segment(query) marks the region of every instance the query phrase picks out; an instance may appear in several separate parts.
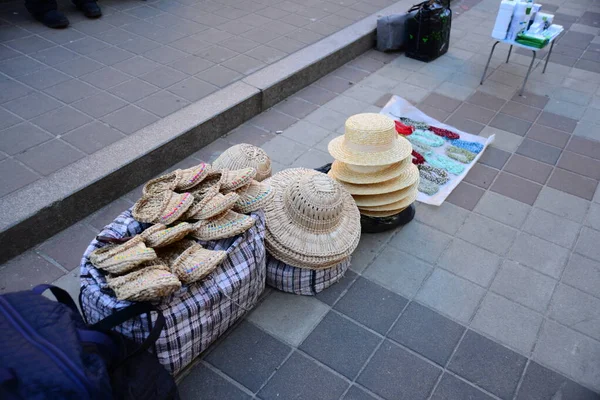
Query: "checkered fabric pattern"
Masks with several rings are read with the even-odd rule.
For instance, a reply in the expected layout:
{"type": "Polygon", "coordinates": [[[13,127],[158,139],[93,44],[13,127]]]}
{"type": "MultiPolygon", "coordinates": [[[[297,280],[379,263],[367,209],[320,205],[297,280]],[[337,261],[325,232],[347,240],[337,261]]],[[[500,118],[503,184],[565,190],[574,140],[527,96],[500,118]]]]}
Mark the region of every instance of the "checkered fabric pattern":
{"type": "Polygon", "coordinates": [[[314,295],[327,288],[342,279],[351,262],[351,257],[349,257],[333,267],[317,270],[294,267],[274,258],[271,254],[267,253],[266,281],[268,285],[281,291],[302,295],[314,295]]]}
{"type": "MultiPolygon", "coordinates": [[[[175,375],[206,349],[247,311],[254,307],[265,286],[266,252],[264,245],[265,221],[263,212],[258,212],[251,215],[256,221],[255,225],[242,235],[222,240],[207,242],[200,242],[204,247],[213,250],[223,250],[227,252],[227,256],[221,265],[206,279],[190,285],[185,285],[177,292],[155,303],[156,308],[162,312],[167,323],[155,346],[154,351],[162,365],[175,375]]],[[[94,323],[133,303],[117,300],[112,291],[107,285],[103,273],[89,263],[89,253],[105,244],[94,240],[86,250],[80,266],[81,274],[81,306],[88,323],[94,323]]],[[[103,230],[99,235],[119,238],[138,234],[150,225],[135,221],[129,210],[124,212],[103,230]]],[[[116,330],[140,344],[150,332],[150,324],[146,316],[128,320],[116,330]]]]}

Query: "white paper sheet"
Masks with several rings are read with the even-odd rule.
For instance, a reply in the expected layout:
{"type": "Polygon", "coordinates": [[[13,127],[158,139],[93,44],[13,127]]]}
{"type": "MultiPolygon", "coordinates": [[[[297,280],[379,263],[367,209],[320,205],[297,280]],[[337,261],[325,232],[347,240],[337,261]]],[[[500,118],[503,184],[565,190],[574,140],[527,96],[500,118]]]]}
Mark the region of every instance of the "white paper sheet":
{"type": "MultiPolygon", "coordinates": [[[[421,192],[418,193],[417,201],[433,205],[440,206],[452,191],[459,184],[490,144],[494,141],[495,135],[486,138],[464,132],[453,127],[442,123],[430,117],[415,107],[406,100],[398,96],[393,96],[380,113],[398,121],[399,117],[404,117],[419,121],[425,122],[429,125],[450,130],[459,134],[462,140],[480,143],[485,146],[470,164],[461,164],[465,166],[464,171],[459,175],[454,175],[450,174],[450,181],[443,185],[437,193],[431,196],[421,192]]],[[[451,145],[449,142],[438,148],[433,148],[436,153],[445,155],[445,148],[451,145]]]]}

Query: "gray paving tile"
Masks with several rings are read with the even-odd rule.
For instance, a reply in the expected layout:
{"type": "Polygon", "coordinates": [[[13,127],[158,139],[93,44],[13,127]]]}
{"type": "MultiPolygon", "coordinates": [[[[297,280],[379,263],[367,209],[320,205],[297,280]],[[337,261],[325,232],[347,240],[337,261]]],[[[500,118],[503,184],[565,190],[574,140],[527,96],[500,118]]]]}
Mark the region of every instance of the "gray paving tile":
{"type": "Polygon", "coordinates": [[[553,173],[548,183],[548,186],[588,200],[592,200],[598,183],[598,181],[558,168],[556,168],[553,173]]]}
{"type": "Polygon", "coordinates": [[[504,168],[504,170],[518,176],[543,184],[547,181],[552,171],[552,166],[533,160],[533,159],[515,154],[511,158],[504,168]]]}
{"type": "MultiPolygon", "coordinates": [[[[418,105],[419,110],[420,110],[429,116],[439,121],[443,121],[447,119],[450,115],[450,113],[430,106],[425,104],[418,105]]],[[[385,94],[378,102],[374,104],[383,108],[387,103],[392,95],[390,94],[385,94]]]]}
{"type": "Polygon", "coordinates": [[[210,47],[210,44],[192,37],[185,37],[169,44],[169,46],[173,47],[181,51],[191,54],[195,54],[202,50],[204,50],[210,47]]]}
{"type": "Polygon", "coordinates": [[[567,133],[544,126],[538,124],[534,124],[531,128],[526,137],[537,141],[541,142],[560,148],[564,148],[568,141],[570,137],[567,133]]]}
{"type": "Polygon", "coordinates": [[[480,123],[485,124],[489,123],[496,113],[497,112],[476,105],[467,103],[463,103],[456,111],[454,115],[469,119],[480,123]]]}
{"type": "Polygon", "coordinates": [[[86,220],[92,227],[100,231],[107,225],[111,223],[116,217],[126,209],[128,209],[132,205],[126,201],[122,199],[118,199],[86,218],[86,220]]]}
{"type": "Polygon", "coordinates": [[[158,118],[151,114],[139,108],[130,105],[101,118],[101,120],[118,129],[126,134],[130,134],[158,120],[158,118]]]}
{"type": "Polygon", "coordinates": [[[478,161],[482,163],[482,164],[490,166],[497,169],[502,169],[505,164],[508,160],[510,158],[511,154],[505,151],[491,147],[488,147],[478,161]]]}
{"type": "Polygon", "coordinates": [[[106,31],[100,33],[94,34],[95,37],[107,43],[114,45],[119,45],[136,38],[136,35],[118,28],[113,28],[106,31]]]}
{"type": "Polygon", "coordinates": [[[543,109],[550,99],[546,96],[542,96],[529,92],[525,91],[522,97],[518,93],[513,96],[512,101],[523,104],[540,109],[543,109]]]}
{"type": "Polygon", "coordinates": [[[139,79],[133,79],[128,81],[114,87],[109,90],[109,92],[129,102],[134,102],[151,94],[159,90],[158,88],[150,84],[139,79]]]}
{"type": "Polygon", "coordinates": [[[31,148],[20,154],[16,158],[20,161],[36,171],[42,175],[48,175],[84,157],[83,153],[59,140],[55,139],[44,143],[38,146],[31,148]]]}
{"type": "Polygon", "coordinates": [[[79,57],[78,54],[66,49],[63,47],[56,46],[35,53],[30,55],[30,56],[38,61],[50,66],[53,66],[61,63],[68,62],[75,59],[79,57]]]}
{"type": "Polygon", "coordinates": [[[343,297],[339,300],[334,309],[346,315],[360,323],[384,335],[399,315],[407,303],[406,299],[398,295],[393,293],[366,279],[359,277],[343,297]]]}
{"type": "Polygon", "coordinates": [[[41,130],[28,122],[23,122],[23,123],[15,125],[1,132],[0,133],[2,139],[0,142],[0,150],[10,155],[13,155],[36,145],[44,142],[53,138],[53,136],[41,130]]]}
{"type": "Polygon", "coordinates": [[[226,68],[220,65],[216,65],[201,72],[196,76],[203,80],[219,87],[224,87],[235,81],[239,79],[243,76],[239,73],[228,68],[226,68]]]}
{"type": "Polygon", "coordinates": [[[354,271],[360,273],[366,269],[367,267],[379,253],[381,248],[389,239],[393,234],[392,230],[386,232],[371,234],[366,234],[362,235],[358,246],[352,256],[352,262],[350,268],[354,271]]]}
{"type": "Polygon", "coordinates": [[[600,262],[600,250],[597,245],[598,241],[600,238],[600,232],[589,228],[588,227],[584,227],[581,232],[575,251],[585,256],[593,259],[600,262]]]}
{"type": "Polygon", "coordinates": [[[573,132],[577,124],[577,120],[563,116],[544,111],[541,114],[536,123],[552,128],[566,132],[571,133],[573,132]]]}
{"type": "Polygon", "coordinates": [[[555,320],[573,329],[586,334],[598,340],[600,337],[600,299],[594,297],[579,290],[560,283],[557,289],[553,296],[549,316],[555,320]]]}
{"type": "Polygon", "coordinates": [[[468,331],[449,364],[449,369],[486,390],[502,398],[511,398],[515,391],[520,377],[526,363],[526,358],[472,331],[468,331]]]}
{"type": "Polygon", "coordinates": [[[433,361],[444,366],[449,359],[456,345],[462,336],[464,331],[464,327],[423,306],[413,302],[407,308],[389,333],[388,337],[433,361]]]}
{"type": "Polygon", "coordinates": [[[485,295],[485,290],[470,282],[441,269],[436,269],[433,273],[426,281],[416,296],[416,300],[437,310],[443,314],[462,322],[467,323],[474,313],[481,299],[485,295]]]}
{"type": "Polygon", "coordinates": [[[350,379],[356,377],[364,364],[380,342],[379,337],[354,323],[330,311],[306,339],[299,348],[314,358],[350,379]]]}
{"type": "Polygon", "coordinates": [[[42,90],[49,87],[71,79],[69,76],[51,68],[47,68],[19,78],[20,82],[22,82],[39,90],[42,90]]]}
{"type": "Polygon", "coordinates": [[[474,209],[482,195],[484,194],[484,190],[476,186],[469,184],[465,182],[461,182],[452,192],[447,198],[447,201],[458,206],[470,211],[474,209]]]}
{"type": "Polygon", "coordinates": [[[375,354],[357,380],[357,382],[383,398],[390,399],[426,399],[429,395],[442,371],[438,368],[426,362],[405,350],[389,342],[385,341],[375,354]]]}
{"type": "Polygon", "coordinates": [[[505,100],[500,98],[496,97],[484,92],[477,91],[465,101],[469,102],[467,103],[475,104],[482,107],[495,111],[499,111],[506,102],[505,100]]]}
{"type": "Polygon", "coordinates": [[[244,75],[248,75],[256,71],[265,66],[264,63],[254,58],[243,55],[239,55],[222,63],[222,65],[228,68],[240,73],[244,75]]]}
{"type": "Polygon", "coordinates": [[[317,105],[322,105],[326,103],[335,97],[336,97],[336,93],[314,85],[311,85],[296,93],[296,96],[317,105]]]}
{"type": "Polygon", "coordinates": [[[239,54],[234,51],[223,47],[217,46],[213,46],[195,53],[197,56],[215,63],[221,63],[225,61],[230,59],[239,54]]]}
{"type": "Polygon", "coordinates": [[[95,121],[90,124],[81,127],[70,132],[62,137],[62,139],[88,154],[91,154],[125,137],[122,133],[98,121],[95,121]]]}
{"type": "Polygon", "coordinates": [[[351,270],[347,270],[342,278],[337,282],[328,288],[315,295],[315,298],[331,306],[337,301],[340,296],[354,281],[358,275],[351,270]]]}
{"type": "Polygon", "coordinates": [[[185,99],[191,102],[193,102],[205,97],[210,94],[218,90],[218,88],[205,82],[192,77],[179,82],[168,88],[168,90],[176,95],[185,99]]]}
{"type": "Polygon", "coordinates": [[[536,108],[527,106],[513,101],[507,102],[500,111],[502,113],[531,122],[534,122],[537,118],[541,111],[541,110],[536,108]]]}
{"type": "Polygon", "coordinates": [[[368,107],[368,103],[349,97],[342,95],[340,95],[324,105],[327,109],[333,110],[348,116],[359,113],[368,107]]]}
{"type": "Polygon", "coordinates": [[[0,103],[4,103],[11,100],[24,96],[33,92],[33,90],[12,79],[2,77],[0,80],[0,103]]]}
{"type": "Polygon", "coordinates": [[[492,120],[489,125],[496,128],[516,134],[522,136],[530,129],[531,123],[527,121],[502,113],[498,113],[492,120]]]}
{"type": "Polygon", "coordinates": [[[74,77],[78,77],[84,75],[102,68],[103,66],[102,64],[85,57],[80,57],[53,66],[60,71],[66,74],[74,77]]]}
{"type": "Polygon", "coordinates": [[[488,287],[495,274],[500,262],[500,258],[496,255],[492,253],[459,239],[455,239],[440,258],[437,265],[443,268],[484,287],[488,287]]]}
{"type": "Polygon", "coordinates": [[[425,279],[431,272],[432,266],[414,257],[396,249],[386,246],[369,267],[363,273],[364,276],[384,287],[407,298],[411,298],[415,295],[425,279]]]}
{"type": "Polygon", "coordinates": [[[136,105],[161,117],[165,117],[178,110],[190,104],[189,102],[173,94],[166,91],[161,91],[151,95],[137,102],[136,105]]]}
{"type": "Polygon", "coordinates": [[[344,395],[343,400],[374,400],[375,398],[361,389],[357,386],[353,385],[354,386],[351,386],[347,393],[344,395]]]}
{"type": "Polygon", "coordinates": [[[441,206],[433,206],[422,203],[418,205],[418,209],[415,216],[416,220],[420,221],[431,226],[434,226],[440,230],[451,235],[455,234],[466,219],[469,214],[469,212],[464,209],[447,202],[443,202],[441,206]]]}
{"type": "MultiPolygon", "coordinates": [[[[511,258],[555,278],[559,278],[569,254],[568,250],[564,248],[555,246],[547,241],[538,238],[521,232],[512,248],[510,254],[511,258]]],[[[555,217],[549,214],[539,210],[535,210],[530,214],[530,218],[526,223],[524,229],[534,234],[540,234],[542,228],[553,222],[559,222],[560,217],[555,217]],[[537,218],[542,219],[537,223],[533,221],[537,218]]],[[[567,228],[572,230],[563,237],[554,240],[565,243],[566,239],[578,232],[573,223],[565,220],[568,223],[567,228]]],[[[552,235],[548,233],[541,233],[541,235],[551,238],[552,235]]]]}
{"type": "MultiPolygon", "coordinates": [[[[274,107],[275,109],[284,113],[300,119],[305,117],[319,107],[312,103],[297,97],[291,97],[281,102],[274,107]]],[[[320,129],[320,128],[312,124],[312,129],[320,129]]],[[[318,137],[321,139],[327,135],[318,137]]]]}
{"type": "Polygon", "coordinates": [[[418,222],[414,222],[401,228],[394,238],[388,244],[416,256],[430,263],[434,263],[439,257],[444,250],[451,241],[451,237],[437,230],[418,222]]]}
{"type": "Polygon", "coordinates": [[[283,365],[263,389],[258,394],[259,397],[266,400],[288,398],[302,399],[327,400],[340,397],[349,385],[346,381],[300,354],[295,352],[283,365]],[[320,390],[313,390],[318,387],[320,390]]]}
{"type": "Polygon", "coordinates": [[[560,374],[559,374],[532,361],[527,367],[523,380],[518,391],[517,400],[540,400],[561,397],[566,399],[568,398],[586,400],[593,400],[598,398],[597,394],[560,374]]]}
{"type": "Polygon", "coordinates": [[[493,398],[482,391],[460,379],[450,374],[445,373],[435,390],[431,398],[433,400],[461,400],[465,399],[476,400],[490,400],[493,398]]]}
{"type": "Polygon", "coordinates": [[[346,79],[332,75],[328,75],[315,82],[316,85],[323,88],[336,93],[342,93],[351,87],[352,83],[346,79]]]}
{"type": "Polygon", "coordinates": [[[86,98],[72,104],[72,106],[83,112],[96,118],[101,117],[118,109],[124,107],[127,103],[114,96],[113,96],[106,92],[102,92],[97,95],[86,98]]]}
{"type": "Polygon", "coordinates": [[[45,114],[30,121],[49,132],[55,135],[60,135],[79,127],[92,121],[92,118],[70,107],[62,107],[45,114]]]}
{"type": "Polygon", "coordinates": [[[533,358],[538,362],[554,369],[597,391],[600,391],[600,386],[597,379],[600,367],[597,362],[597,355],[600,351],[600,343],[586,336],[554,322],[550,321],[546,321],[543,327],[534,351],[533,358]],[[572,350],[577,348],[577,352],[572,350]]]}
{"type": "Polygon", "coordinates": [[[214,63],[199,57],[193,55],[188,57],[178,60],[170,64],[170,66],[184,73],[191,75],[199,74],[201,72],[215,65],[214,63]]]}
{"type": "Polygon", "coordinates": [[[188,56],[188,53],[183,52],[174,48],[166,46],[162,46],[148,51],[143,54],[145,58],[149,59],[161,64],[169,64],[175,61],[183,58],[188,56]]]}
{"type": "Polygon", "coordinates": [[[591,227],[596,230],[600,230],[600,205],[596,203],[591,203],[589,208],[585,222],[586,225],[591,227]]]}
{"type": "Polygon", "coordinates": [[[183,73],[167,66],[162,66],[139,77],[147,82],[164,89],[186,78],[187,75],[183,73]]]}
{"type": "Polygon", "coordinates": [[[482,196],[474,211],[497,221],[516,228],[520,228],[524,222],[531,208],[531,207],[519,201],[514,200],[508,197],[489,191],[482,196]]]}
{"type": "Polygon", "coordinates": [[[46,241],[39,246],[35,251],[43,253],[51,258],[67,270],[71,271],[78,268],[83,254],[90,243],[95,237],[95,232],[84,224],[76,224],[64,230],[46,241]]]}
{"type": "Polygon", "coordinates": [[[38,175],[26,168],[18,162],[12,159],[7,159],[0,162],[0,196],[4,196],[33,182],[38,179],[38,175]]]}
{"type": "Polygon", "coordinates": [[[0,62],[0,72],[1,72],[11,77],[16,78],[34,72],[43,68],[45,65],[41,63],[26,56],[21,56],[5,60],[0,62]]]}
{"type": "Polygon", "coordinates": [[[291,166],[293,168],[299,167],[310,168],[316,168],[333,162],[334,160],[330,154],[317,149],[309,149],[299,156],[296,160],[291,166]]]}
{"type": "Polygon", "coordinates": [[[485,189],[487,189],[492,183],[499,171],[495,169],[486,166],[482,164],[475,164],[468,173],[466,177],[464,178],[465,182],[468,182],[485,189]]]}
{"type": "Polygon", "coordinates": [[[257,392],[272,374],[283,362],[292,349],[246,321],[242,321],[233,331],[206,356],[205,360],[223,372],[248,388],[253,392],[257,392]]]}
{"type": "Polygon", "coordinates": [[[533,205],[542,187],[537,184],[508,173],[500,172],[491,188],[492,191],[509,197],[522,202],[526,204],[533,205]]]}
{"type": "Polygon", "coordinates": [[[0,270],[0,294],[23,290],[28,290],[39,284],[46,283],[51,283],[64,274],[62,270],[47,261],[32,251],[29,251],[5,263],[4,268],[0,270]]]}
{"type": "Polygon", "coordinates": [[[42,93],[33,93],[8,102],[3,104],[3,107],[17,115],[25,119],[30,119],[55,109],[61,106],[61,103],[42,93]]]}
{"type": "Polygon", "coordinates": [[[87,55],[98,51],[108,46],[107,44],[90,36],[86,36],[78,40],[66,43],[64,45],[66,48],[82,55],[87,55]]]}
{"type": "Polygon", "coordinates": [[[279,339],[294,346],[299,345],[308,335],[328,311],[329,307],[323,303],[312,297],[301,296],[296,296],[280,292],[273,292],[267,299],[248,316],[248,320],[279,339]]]}
{"type": "Polygon", "coordinates": [[[495,139],[491,146],[511,153],[515,152],[522,142],[524,137],[518,135],[495,128],[489,126],[485,126],[479,135],[479,136],[487,138],[494,134],[495,139]]]}
{"type": "Polygon", "coordinates": [[[286,52],[291,53],[299,50],[307,46],[301,42],[288,37],[281,37],[272,41],[268,42],[269,47],[270,47],[286,52]]]}
{"type": "Polygon", "coordinates": [[[118,47],[136,54],[140,55],[152,50],[160,47],[161,45],[153,40],[149,40],[143,37],[137,37],[134,39],[132,39],[118,45],[118,47]]]}
{"type": "Polygon", "coordinates": [[[259,147],[275,137],[275,135],[250,125],[244,124],[227,134],[226,139],[229,143],[234,144],[247,143],[252,144],[259,147]]]}
{"type": "Polygon", "coordinates": [[[577,223],[539,209],[534,209],[525,224],[523,229],[528,232],[545,239],[551,242],[570,249],[573,245],[579,231],[580,225],[577,223]],[[554,229],[558,226],[562,227],[560,230],[554,229]]]}
{"type": "Polygon", "coordinates": [[[589,202],[578,197],[548,187],[544,187],[541,192],[536,202],[536,206],[550,212],[577,222],[583,222],[588,210],[589,202]]]}
{"type": "Polygon", "coordinates": [[[133,76],[137,76],[142,75],[151,71],[159,67],[160,64],[140,56],[136,56],[117,63],[113,65],[113,69],[114,68],[125,73],[133,76]]]}
{"type": "Polygon", "coordinates": [[[600,159],[600,142],[595,141],[586,139],[581,137],[573,136],[566,149],[567,150],[596,159],[600,159]]]}
{"type": "Polygon", "coordinates": [[[528,139],[525,139],[519,147],[517,153],[530,158],[552,165],[555,165],[559,158],[561,153],[561,149],[543,143],[528,139]]]}
{"type": "Polygon", "coordinates": [[[571,257],[565,269],[563,277],[563,282],[600,298],[600,263],[598,262],[574,253],[571,257]]]}
{"type": "Polygon", "coordinates": [[[458,230],[457,237],[458,237],[500,255],[505,254],[512,244],[517,232],[516,230],[487,218],[472,213],[467,219],[463,226],[458,230]]]}
{"type": "Polygon", "coordinates": [[[45,89],[44,92],[68,104],[72,103],[83,98],[91,96],[100,93],[99,90],[84,82],[73,79],[45,89]]]}
{"type": "Polygon", "coordinates": [[[233,400],[249,400],[251,397],[231,383],[207,367],[202,364],[198,364],[192,368],[190,373],[178,386],[179,392],[182,399],[192,399],[201,396],[211,398],[225,398],[233,400]]]}
{"type": "Polygon", "coordinates": [[[567,151],[564,151],[557,165],[557,166],[561,168],[596,180],[600,179],[600,160],[598,160],[567,151]]]}
{"type": "Polygon", "coordinates": [[[484,129],[485,125],[471,120],[458,115],[453,115],[445,121],[445,123],[465,132],[472,134],[477,135],[484,129]]]}

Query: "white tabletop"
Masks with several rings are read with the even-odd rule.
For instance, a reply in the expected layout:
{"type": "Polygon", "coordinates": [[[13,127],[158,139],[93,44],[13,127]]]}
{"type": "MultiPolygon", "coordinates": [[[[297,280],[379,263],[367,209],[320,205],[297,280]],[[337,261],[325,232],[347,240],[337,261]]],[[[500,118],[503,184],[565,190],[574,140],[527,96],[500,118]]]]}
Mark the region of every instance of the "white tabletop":
{"type": "Polygon", "coordinates": [[[502,40],[494,39],[499,42],[526,49],[530,50],[535,51],[543,50],[546,46],[554,41],[564,30],[562,27],[561,28],[554,36],[550,38],[548,42],[544,47],[540,48],[524,45],[513,40],[504,39],[502,40]]]}

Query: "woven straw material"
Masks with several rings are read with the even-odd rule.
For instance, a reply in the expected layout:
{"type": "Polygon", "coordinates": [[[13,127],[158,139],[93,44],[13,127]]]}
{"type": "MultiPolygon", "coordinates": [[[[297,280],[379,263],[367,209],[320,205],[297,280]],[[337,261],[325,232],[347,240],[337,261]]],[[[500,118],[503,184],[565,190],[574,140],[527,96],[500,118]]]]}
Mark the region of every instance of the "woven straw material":
{"type": "Polygon", "coordinates": [[[207,220],[202,220],[194,224],[194,229],[192,232],[192,236],[200,240],[208,241],[232,237],[240,234],[244,232],[254,225],[255,220],[251,217],[229,210],[222,214],[207,220]]]}
{"type": "Polygon", "coordinates": [[[178,290],[182,286],[177,277],[171,273],[167,267],[163,265],[152,265],[119,277],[106,277],[107,283],[113,290],[118,300],[141,301],[149,301],[156,300],[171,294],[178,290]]]}
{"type": "Polygon", "coordinates": [[[237,170],[225,170],[221,171],[223,175],[221,182],[221,191],[225,193],[236,190],[248,185],[252,181],[256,175],[256,169],[252,168],[244,168],[237,170]]]}
{"type": "Polygon", "coordinates": [[[351,169],[351,166],[340,161],[334,161],[330,171],[328,174],[334,179],[348,183],[359,184],[366,184],[379,183],[399,177],[404,170],[412,163],[411,157],[408,157],[397,163],[392,164],[386,168],[375,172],[361,173],[351,169]]]}
{"type": "Polygon", "coordinates": [[[149,181],[144,185],[143,190],[143,197],[147,197],[156,195],[166,191],[174,191],[177,186],[179,179],[177,171],[175,171],[170,173],[153,179],[149,181]]]}
{"type": "Polygon", "coordinates": [[[218,193],[207,202],[200,207],[195,207],[193,211],[198,210],[194,213],[190,212],[185,216],[189,219],[198,220],[202,220],[211,218],[224,213],[226,211],[232,209],[239,199],[240,197],[236,192],[232,192],[224,195],[220,193],[218,193]]]}
{"type": "Polygon", "coordinates": [[[407,207],[415,201],[418,195],[418,182],[416,187],[414,184],[407,193],[405,197],[395,202],[383,205],[368,207],[359,207],[360,212],[364,214],[365,211],[370,212],[390,211],[399,210],[403,209],[407,207]]]}
{"type": "Polygon", "coordinates": [[[156,225],[148,229],[141,234],[144,238],[146,245],[153,248],[158,248],[170,245],[185,238],[191,231],[193,229],[191,224],[183,222],[172,227],[149,233],[147,232],[158,225],[156,225]]]}
{"type": "Polygon", "coordinates": [[[179,169],[175,171],[178,178],[175,189],[179,191],[186,191],[196,186],[204,180],[208,175],[211,171],[211,166],[208,164],[203,162],[198,165],[187,169],[179,169]]]}
{"type": "Polygon", "coordinates": [[[204,249],[201,245],[194,243],[179,255],[170,266],[171,270],[179,279],[183,283],[189,284],[200,280],[212,273],[221,263],[228,254],[224,251],[216,251],[204,249]]]}
{"type": "Polygon", "coordinates": [[[239,198],[234,207],[235,211],[243,214],[247,214],[263,208],[273,200],[274,192],[270,185],[253,180],[248,186],[238,189],[239,198]]]}
{"type": "MultiPolygon", "coordinates": [[[[283,249],[289,250],[292,255],[299,254],[310,257],[333,257],[336,261],[349,255],[354,251],[360,237],[360,216],[353,198],[336,181],[324,174],[316,171],[302,168],[294,168],[279,172],[265,182],[271,185],[274,191],[273,201],[265,207],[267,230],[266,240],[276,239],[283,249]]],[[[291,265],[296,266],[296,263],[279,258],[291,265]]]]}
{"type": "Polygon", "coordinates": [[[362,211],[361,209],[361,213],[363,216],[380,218],[390,217],[398,214],[405,210],[407,207],[401,209],[386,211],[362,211]]]}
{"type": "Polygon", "coordinates": [[[256,169],[257,173],[254,179],[257,181],[263,181],[271,176],[271,161],[266,152],[260,148],[250,144],[239,144],[231,147],[223,152],[212,164],[213,169],[224,170],[236,170],[251,167],[256,169]]]}
{"type": "Polygon", "coordinates": [[[398,177],[390,180],[378,183],[360,185],[339,181],[347,191],[353,195],[371,195],[389,193],[403,189],[417,182],[419,178],[419,171],[417,166],[410,164],[398,177]]]}
{"type": "Polygon", "coordinates": [[[407,140],[396,133],[394,121],[384,115],[372,113],[366,113],[353,115],[345,121],[345,134],[331,140],[328,146],[329,153],[337,160],[351,164],[369,166],[385,165],[398,162],[408,157],[412,151],[412,146],[407,140]]]}
{"type": "Polygon", "coordinates": [[[397,202],[403,199],[409,195],[414,188],[418,186],[418,181],[416,183],[405,188],[400,190],[388,193],[375,195],[357,195],[353,196],[354,199],[359,209],[366,207],[373,207],[385,205],[397,202]]]}
{"type": "Polygon", "coordinates": [[[184,220],[192,219],[193,216],[201,212],[212,199],[219,194],[220,187],[222,176],[221,172],[212,172],[198,185],[190,191],[194,198],[192,206],[187,211],[182,218],[184,220]]]}
{"type": "Polygon", "coordinates": [[[165,191],[154,195],[144,196],[134,204],[132,211],[133,217],[140,222],[153,223],[160,223],[169,225],[179,219],[193,204],[194,198],[190,193],[179,194],[171,191],[165,191]]]}
{"type": "Polygon", "coordinates": [[[155,260],[157,256],[154,250],[146,247],[142,238],[139,235],[122,244],[116,245],[108,245],[98,249],[91,253],[90,258],[91,263],[96,267],[109,273],[115,275],[119,275],[124,274],[136,268],[141,264],[148,261],[155,260]]]}

